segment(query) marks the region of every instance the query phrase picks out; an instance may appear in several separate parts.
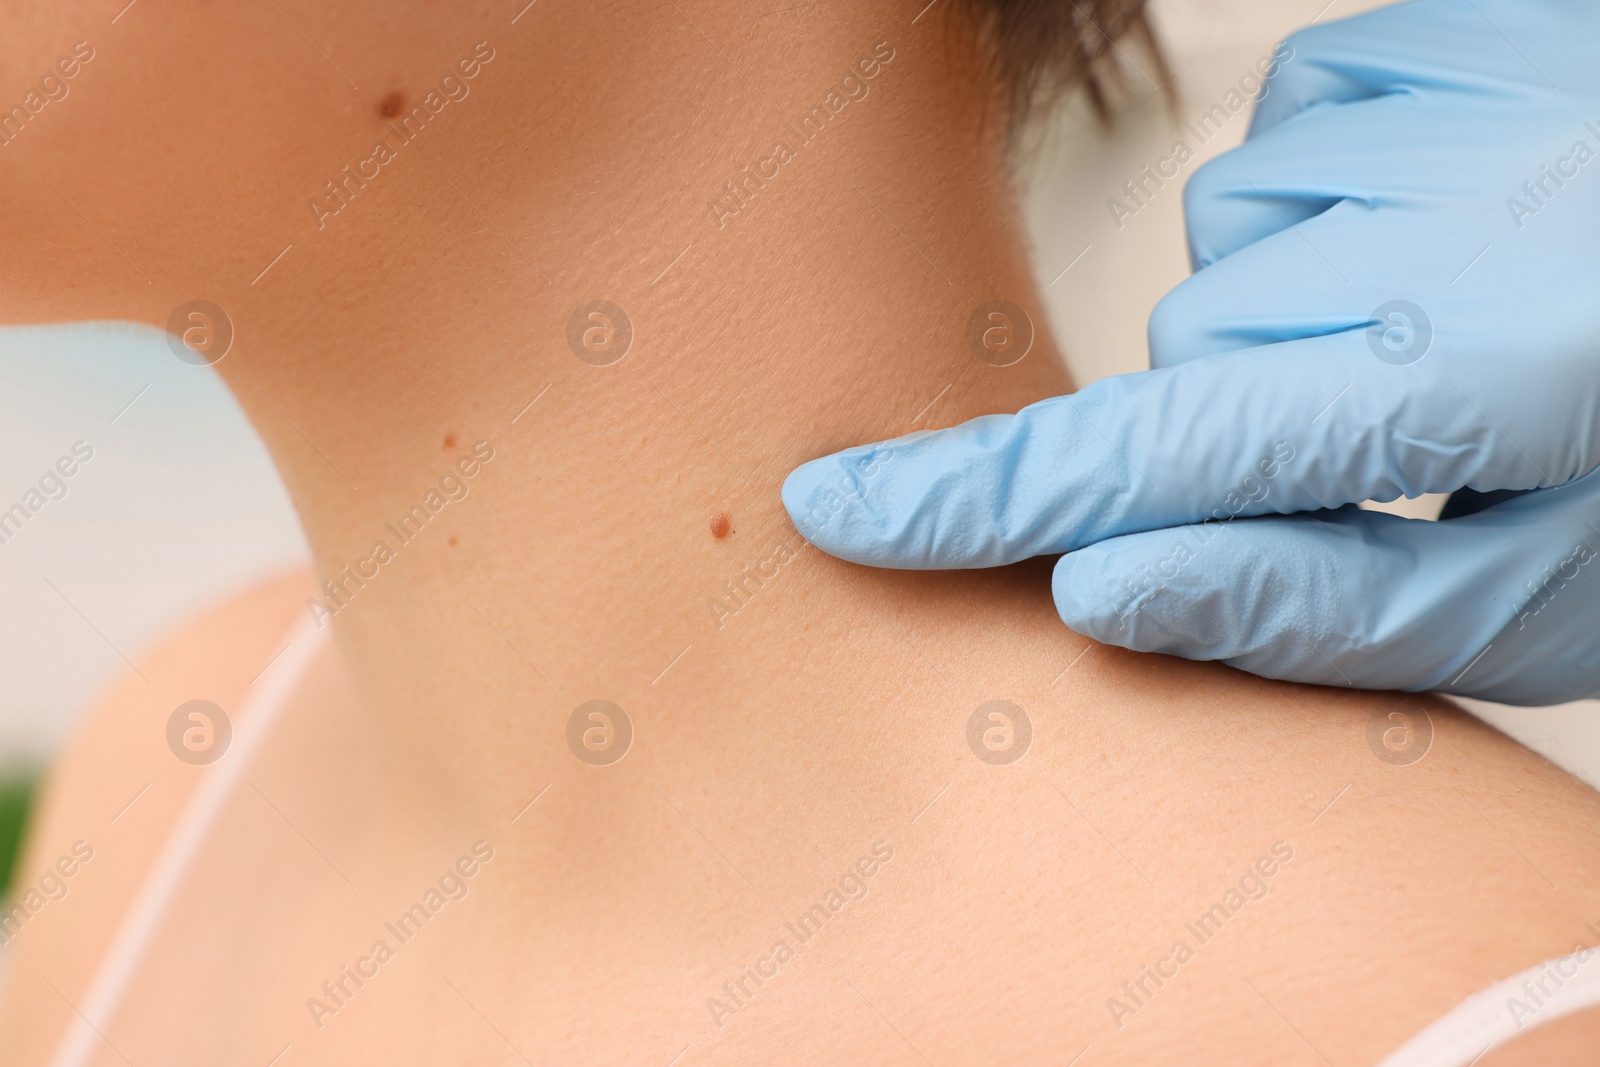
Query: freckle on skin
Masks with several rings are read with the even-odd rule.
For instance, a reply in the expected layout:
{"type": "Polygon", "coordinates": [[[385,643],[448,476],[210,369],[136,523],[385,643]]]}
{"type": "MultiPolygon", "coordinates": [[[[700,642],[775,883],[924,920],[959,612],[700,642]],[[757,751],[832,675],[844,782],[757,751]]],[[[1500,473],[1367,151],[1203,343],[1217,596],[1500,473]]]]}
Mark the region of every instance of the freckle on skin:
{"type": "Polygon", "coordinates": [[[380,116],[386,119],[392,118],[399,114],[403,106],[403,95],[396,90],[383,97],[378,106],[378,112],[380,116]]]}
{"type": "Polygon", "coordinates": [[[458,540],[457,536],[453,535],[448,538],[448,544],[453,547],[458,544],[458,540]]]}
{"type": "Polygon", "coordinates": [[[710,521],[710,530],[714,538],[719,540],[724,539],[732,532],[731,521],[727,513],[719,513],[710,521]]]}
{"type": "Polygon", "coordinates": [[[443,443],[444,450],[449,450],[454,448],[456,443],[456,437],[453,433],[449,433],[444,436],[443,443]]]}

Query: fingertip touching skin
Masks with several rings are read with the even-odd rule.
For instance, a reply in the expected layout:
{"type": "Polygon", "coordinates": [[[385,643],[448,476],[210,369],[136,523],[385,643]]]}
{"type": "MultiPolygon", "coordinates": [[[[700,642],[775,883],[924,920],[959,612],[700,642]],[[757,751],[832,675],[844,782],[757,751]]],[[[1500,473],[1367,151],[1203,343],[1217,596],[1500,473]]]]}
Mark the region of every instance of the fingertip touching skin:
{"type": "MultiPolygon", "coordinates": [[[[960,425],[843,451],[802,465],[784,483],[783,500],[798,529],[819,548],[852,562],[905,569],[989,567],[1076,549],[1117,535],[1243,515],[1284,514],[1449,490],[1480,480],[1533,489],[1542,477],[1527,454],[1501,444],[1494,428],[1466,403],[1438,415],[1451,421],[1443,427],[1418,420],[1430,414],[1407,401],[1403,370],[1373,360],[1363,333],[1345,333],[1194,360],[1171,368],[1103,379],[1071,395],[1042,400],[1013,415],[985,416],[960,425]],[[1439,446],[1440,429],[1464,442],[1459,448],[1439,446]]],[[[1563,469],[1545,457],[1544,470],[1563,469]]]]}
{"type": "Polygon", "coordinates": [[[785,506],[800,532],[819,549],[852,562],[901,569],[989,568],[1070,549],[1114,527],[1126,516],[1130,468],[1089,424],[1097,397],[1116,388],[1104,384],[1097,389],[1041,401],[1014,415],[984,416],[945,430],[929,431],[851,449],[804,464],[789,475],[782,489],[785,506]],[[1059,474],[1062,456],[1086,457],[1092,450],[1098,462],[1081,462],[1074,485],[1063,486],[1059,474]]]}

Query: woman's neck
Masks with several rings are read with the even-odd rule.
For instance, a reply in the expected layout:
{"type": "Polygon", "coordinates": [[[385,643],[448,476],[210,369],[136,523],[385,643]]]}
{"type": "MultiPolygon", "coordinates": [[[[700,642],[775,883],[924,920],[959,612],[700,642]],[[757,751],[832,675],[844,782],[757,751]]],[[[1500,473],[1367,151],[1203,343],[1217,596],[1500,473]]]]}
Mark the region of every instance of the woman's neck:
{"type": "Polygon", "coordinates": [[[970,45],[944,21],[875,4],[794,54],[794,33],[749,33],[734,54],[712,44],[736,27],[635,26],[615,48],[635,70],[602,72],[567,55],[536,78],[539,45],[497,44],[463,109],[463,129],[396,162],[408,170],[361,187],[254,300],[232,356],[218,365],[278,462],[306,527],[326,594],[307,609],[331,622],[388,753],[387,775],[419,809],[495,813],[547,776],[540,764],[573,758],[561,745],[567,716],[593,698],[630,708],[639,730],[650,717],[693,718],[696,705],[740,690],[738,644],[758,639],[761,602],[808,595],[771,574],[804,546],[782,511],[777,486],[796,463],[839,446],[1016,407],[1066,386],[1037,307],[1005,180],[998,131],[970,45]],[[695,692],[665,684],[672,673],[695,679],[695,692]],[[1003,364],[1032,335],[1025,359],[1003,364]]]}

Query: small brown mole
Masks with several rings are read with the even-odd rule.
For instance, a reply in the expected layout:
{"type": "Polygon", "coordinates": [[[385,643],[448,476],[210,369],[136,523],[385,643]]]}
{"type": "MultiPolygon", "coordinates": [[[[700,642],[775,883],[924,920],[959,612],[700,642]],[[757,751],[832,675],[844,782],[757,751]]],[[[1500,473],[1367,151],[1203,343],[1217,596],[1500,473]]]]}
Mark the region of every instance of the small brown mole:
{"type": "Polygon", "coordinates": [[[719,513],[711,519],[709,526],[712,536],[716,539],[721,540],[726,538],[733,532],[729,515],[725,513],[719,513]]]}
{"type": "Polygon", "coordinates": [[[448,544],[453,547],[458,545],[458,537],[455,535],[451,535],[448,540],[448,544]]]}
{"type": "Polygon", "coordinates": [[[456,436],[452,433],[447,433],[443,439],[443,449],[450,450],[454,448],[456,444],[456,436]]]}
{"type": "Polygon", "coordinates": [[[381,118],[390,119],[396,116],[401,112],[404,102],[404,96],[398,91],[392,91],[383,97],[378,104],[377,111],[381,118]]]}

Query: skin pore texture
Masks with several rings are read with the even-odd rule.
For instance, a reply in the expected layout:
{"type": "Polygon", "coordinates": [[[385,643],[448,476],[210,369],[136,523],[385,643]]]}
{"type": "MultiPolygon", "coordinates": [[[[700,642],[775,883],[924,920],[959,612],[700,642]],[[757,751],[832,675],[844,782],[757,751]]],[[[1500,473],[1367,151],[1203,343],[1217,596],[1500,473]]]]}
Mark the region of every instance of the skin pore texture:
{"type": "MultiPolygon", "coordinates": [[[[200,855],[93,1062],[234,1064],[675,1063],[1067,1064],[1225,1063],[1371,1064],[1474,990],[1600,937],[1600,802],[1586,786],[1437,700],[1277,685],[1225,669],[1101,648],[1061,628],[1049,599],[1048,560],[981,574],[883,573],[842,564],[806,547],[782,511],[777,487],[796,463],[845,446],[1006,410],[1071,388],[1042,327],[1025,360],[1001,369],[976,358],[967,325],[981,304],[1006,299],[1039,316],[986,77],[955,7],[916,2],[495,4],[183,4],[144,0],[133,8],[43,4],[1,16],[7,71],[45,71],[83,39],[96,55],[0,154],[0,206],[8,220],[0,308],[8,324],[116,318],[160,327],[189,299],[226,308],[236,337],[217,367],[280,466],[320,571],[249,590],[152,653],[95,709],[55,772],[20,869],[30,879],[83,839],[95,856],[11,944],[0,1064],[45,1064],[171,822],[204,771],[173,758],[163,731],[174,707],[199,697],[236,710],[314,597],[331,609],[335,643],[311,670],[200,855]],[[568,747],[568,718],[591,699],[623,708],[634,734],[622,760],[596,767],[568,747]],[[1025,756],[994,765],[968,747],[969,717],[989,700],[1014,702],[1032,725],[1025,756]],[[568,321],[596,299],[624,308],[633,334],[624,358],[604,366],[575,356],[568,321]],[[1434,732],[1425,758],[1404,767],[1375,756],[1370,724],[1397,709],[1434,732]],[[387,929],[465,856],[475,872],[413,938],[387,929]],[[445,500],[404,543],[389,528],[436,488],[445,500]],[[365,572],[334,605],[318,585],[365,572]],[[795,131],[817,105],[829,115],[809,141],[795,131]],[[425,107],[409,141],[388,125],[425,107]]],[[[1567,1021],[1480,1063],[1574,1062],[1600,1038],[1593,1014],[1567,1021]]]]}

